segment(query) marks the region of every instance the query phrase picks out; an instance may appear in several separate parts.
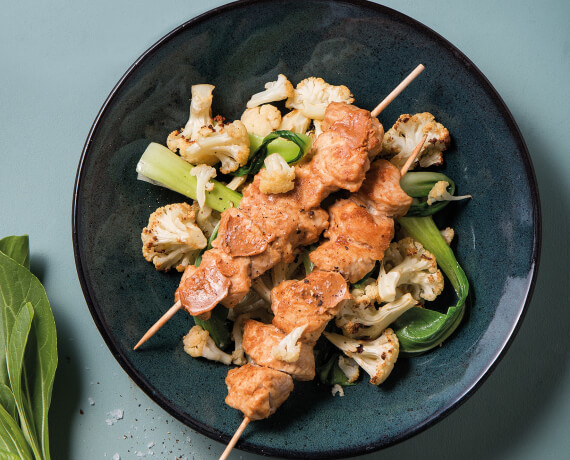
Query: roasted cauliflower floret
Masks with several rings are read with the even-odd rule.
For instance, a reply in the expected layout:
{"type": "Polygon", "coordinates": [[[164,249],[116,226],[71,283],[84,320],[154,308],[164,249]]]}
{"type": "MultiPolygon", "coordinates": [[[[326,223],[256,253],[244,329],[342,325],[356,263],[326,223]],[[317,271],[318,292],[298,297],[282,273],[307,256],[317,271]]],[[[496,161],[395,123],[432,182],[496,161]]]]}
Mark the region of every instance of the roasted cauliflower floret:
{"type": "Polygon", "coordinates": [[[437,181],[428,194],[427,203],[429,206],[436,202],[441,201],[457,201],[465,199],[472,198],[472,195],[457,196],[451,195],[447,190],[450,184],[446,181],[437,181]]]}
{"type": "Polygon", "coordinates": [[[383,139],[381,155],[389,158],[392,163],[400,169],[404,164],[424,135],[428,134],[427,139],[417,158],[409,169],[412,169],[419,163],[421,167],[426,167],[443,164],[443,157],[442,152],[446,150],[450,143],[450,138],[449,131],[441,124],[435,121],[435,117],[427,112],[412,115],[406,114],[401,115],[392,128],[387,131],[383,139]]]}
{"type": "Polygon", "coordinates": [[[351,358],[344,356],[339,356],[338,363],[339,367],[346,376],[349,383],[354,383],[359,377],[360,372],[359,371],[359,367],[357,363],[351,358]]]}
{"type": "Polygon", "coordinates": [[[191,206],[186,203],[176,203],[159,208],[150,215],[148,225],[142,231],[141,237],[143,244],[143,255],[147,261],[153,262],[157,270],[166,271],[174,267],[180,272],[194,262],[200,251],[206,247],[207,241],[204,235],[195,223],[195,215],[191,206]]]}
{"type": "Polygon", "coordinates": [[[370,384],[378,385],[384,382],[391,372],[398,357],[399,351],[399,343],[396,335],[391,328],[387,328],[381,336],[374,340],[370,341],[352,339],[339,334],[323,332],[327,339],[342,351],[347,356],[355,360],[370,376],[370,384]]]}
{"type": "Polygon", "coordinates": [[[295,328],[280,341],[277,345],[272,348],[272,354],[275,359],[291,363],[298,361],[301,349],[301,345],[297,343],[308,324],[303,325],[295,328]]]}
{"type": "Polygon", "coordinates": [[[311,124],[311,119],[307,117],[299,110],[296,109],[291,111],[282,117],[280,126],[278,130],[286,130],[301,134],[305,134],[308,130],[311,124]]]}
{"type": "Polygon", "coordinates": [[[269,82],[265,84],[265,91],[254,94],[247,103],[247,108],[252,108],[257,106],[290,98],[294,93],[294,87],[283,74],[279,74],[277,80],[273,82],[269,82]]]}
{"type": "Polygon", "coordinates": [[[396,299],[395,301],[384,304],[377,309],[373,303],[367,306],[353,302],[347,302],[337,316],[335,320],[336,325],[343,330],[343,334],[352,338],[375,339],[391,324],[401,315],[414,306],[418,305],[418,302],[413,298],[411,294],[407,293],[396,299]]]}
{"type": "Polygon", "coordinates": [[[280,127],[282,121],[281,114],[278,108],[270,104],[265,104],[263,105],[246,109],[241,116],[241,120],[249,133],[264,137],[280,127]]]}
{"type": "Polygon", "coordinates": [[[294,166],[289,166],[280,154],[275,153],[268,156],[264,161],[265,169],[261,170],[261,178],[259,188],[262,193],[267,194],[286,193],[294,188],[295,172],[294,166]]]}
{"type": "Polygon", "coordinates": [[[301,81],[296,87],[293,95],[286,100],[286,107],[293,109],[298,109],[305,116],[310,119],[323,120],[327,106],[332,102],[342,102],[353,103],[354,99],[349,89],[343,85],[338,86],[330,85],[321,78],[314,77],[310,77],[301,81]]]}
{"type": "Polygon", "coordinates": [[[168,135],[166,143],[168,148],[173,152],[183,151],[193,143],[190,139],[186,139],[182,134],[181,130],[174,130],[168,135]]]}
{"type": "Polygon", "coordinates": [[[418,242],[410,238],[405,238],[399,241],[391,243],[381,263],[380,271],[377,283],[378,287],[378,298],[380,302],[392,302],[403,292],[410,292],[415,299],[433,300],[442,292],[444,284],[443,277],[440,270],[438,270],[435,257],[418,242]]]}
{"type": "Polygon", "coordinates": [[[216,211],[206,205],[201,208],[196,201],[192,204],[192,208],[195,213],[196,223],[201,230],[204,234],[206,238],[209,238],[213,233],[216,227],[220,223],[221,213],[218,211],[216,211]]]}
{"type": "Polygon", "coordinates": [[[232,364],[232,357],[218,348],[215,343],[210,337],[209,332],[196,325],[191,328],[187,335],[183,337],[184,351],[191,356],[196,358],[200,356],[209,360],[221,362],[227,365],[232,364]]]}
{"type": "Polygon", "coordinates": [[[192,164],[205,164],[211,166],[221,161],[220,171],[225,174],[232,172],[247,163],[249,155],[249,136],[246,128],[241,121],[237,120],[233,122],[226,124],[220,122],[214,125],[205,126],[200,129],[194,141],[183,150],[180,150],[180,155],[187,161],[192,164]]]}
{"type": "Polygon", "coordinates": [[[213,167],[203,164],[196,166],[190,171],[191,175],[197,178],[196,193],[196,198],[201,210],[204,207],[206,198],[206,191],[213,191],[214,184],[209,180],[217,176],[217,171],[213,167]]]}
{"type": "Polygon", "coordinates": [[[455,235],[453,228],[449,227],[446,228],[440,231],[441,234],[448,246],[450,245],[455,235]]]}
{"type": "Polygon", "coordinates": [[[212,125],[213,123],[211,108],[213,98],[212,93],[215,87],[208,84],[201,84],[199,85],[193,85],[191,89],[192,96],[190,106],[190,115],[185,127],[181,130],[176,130],[170,133],[167,139],[167,147],[174,152],[183,151],[190,145],[202,127],[212,125]]]}
{"type": "Polygon", "coordinates": [[[192,139],[196,136],[198,132],[203,126],[207,126],[213,123],[211,107],[213,96],[212,94],[215,86],[207,84],[201,84],[191,86],[191,93],[190,116],[181,134],[188,139],[192,139]]]}

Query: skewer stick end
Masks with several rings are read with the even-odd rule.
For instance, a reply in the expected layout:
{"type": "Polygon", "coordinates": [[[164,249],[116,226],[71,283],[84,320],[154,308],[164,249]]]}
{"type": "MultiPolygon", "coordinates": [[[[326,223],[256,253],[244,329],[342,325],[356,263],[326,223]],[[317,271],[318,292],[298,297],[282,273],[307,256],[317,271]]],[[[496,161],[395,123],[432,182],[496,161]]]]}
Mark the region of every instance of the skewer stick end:
{"type": "Polygon", "coordinates": [[[371,113],[372,117],[376,117],[403,91],[425,68],[424,64],[419,64],[402,82],[398,85],[394,89],[371,113]]]}
{"type": "Polygon", "coordinates": [[[226,460],[241,435],[251,420],[245,416],[242,422],[234,434],[232,438],[228,444],[226,448],[218,460],[226,460]]]}

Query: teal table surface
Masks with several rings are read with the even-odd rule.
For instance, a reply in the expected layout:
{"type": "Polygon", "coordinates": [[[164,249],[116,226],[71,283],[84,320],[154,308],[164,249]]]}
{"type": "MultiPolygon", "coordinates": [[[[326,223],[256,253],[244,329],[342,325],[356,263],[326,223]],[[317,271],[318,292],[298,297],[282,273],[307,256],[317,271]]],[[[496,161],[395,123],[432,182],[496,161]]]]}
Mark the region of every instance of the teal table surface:
{"type": "MultiPolygon", "coordinates": [[[[24,0],[2,3],[0,35],[0,236],[28,233],[31,241],[32,269],[45,284],[58,327],[59,365],[54,388],[51,415],[52,459],[64,459],[145,458],[215,459],[225,447],[189,429],[161,409],[132,382],[108,350],[88,311],[76,273],[71,236],[71,203],[76,170],[86,136],[105,98],[129,66],[153,43],[180,24],[227,1],[113,1],[55,0],[48,2],[24,0]],[[112,423],[112,412],[121,409],[123,418],[112,423]]],[[[570,188],[569,118],[570,96],[570,3],[566,0],[515,0],[443,1],[396,0],[381,2],[408,15],[438,32],[465,53],[490,80],[514,115],[529,148],[540,188],[543,220],[542,256],[537,284],[526,318],[513,344],[490,377],[468,401],[443,420],[417,436],[382,451],[358,457],[364,459],[558,459],[570,458],[570,312],[567,293],[570,282],[568,223],[570,188]]],[[[250,460],[261,457],[235,450],[230,458],[250,460]]]]}

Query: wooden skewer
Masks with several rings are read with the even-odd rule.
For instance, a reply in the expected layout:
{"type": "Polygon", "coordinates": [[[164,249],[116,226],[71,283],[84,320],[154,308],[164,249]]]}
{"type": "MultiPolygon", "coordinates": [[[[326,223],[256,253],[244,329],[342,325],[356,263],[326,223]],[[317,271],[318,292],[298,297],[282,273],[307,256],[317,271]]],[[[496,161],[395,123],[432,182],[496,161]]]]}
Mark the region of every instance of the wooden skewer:
{"type": "MultiPolygon", "coordinates": [[[[251,420],[247,417],[244,417],[244,419],[234,434],[232,438],[221,456],[218,460],[226,460],[229,454],[237,442],[239,438],[251,420]]],[[[406,174],[414,160],[416,159],[420,152],[427,139],[428,135],[429,134],[425,134],[421,140],[417,145],[412,153],[404,165],[401,170],[401,178],[406,174]]]]}
{"type": "Polygon", "coordinates": [[[144,343],[158,331],[178,310],[182,308],[182,304],[179,300],[148,330],[134,347],[134,351],[144,343]]]}
{"type": "Polygon", "coordinates": [[[402,177],[406,174],[410,167],[417,157],[426,141],[429,134],[425,134],[422,139],[417,145],[412,153],[402,168],[400,172],[402,177]]]}
{"type": "Polygon", "coordinates": [[[420,64],[389,94],[371,113],[372,117],[377,117],[401,92],[425,69],[424,65],[420,64]]]}
{"type": "Polygon", "coordinates": [[[245,416],[242,422],[234,434],[232,438],[228,444],[226,448],[218,460],[226,460],[241,435],[251,420],[245,416]]]}
{"type": "MultiPolygon", "coordinates": [[[[218,460],[226,460],[229,454],[237,442],[239,438],[251,420],[247,417],[244,417],[244,419],[234,434],[232,438],[221,456],[218,460]]],[[[420,152],[427,139],[428,135],[429,134],[425,134],[421,140],[417,145],[412,153],[404,165],[401,170],[401,178],[408,172],[409,168],[420,152]]]]}
{"type": "MultiPolygon", "coordinates": [[[[371,113],[374,118],[385,109],[425,68],[424,65],[420,64],[377,106],[371,113]]],[[[159,330],[182,306],[180,302],[176,302],[142,337],[139,342],[135,345],[134,350],[136,350],[159,330]]],[[[401,173],[402,177],[406,173],[409,166],[404,165],[401,173]]],[[[415,158],[414,154],[411,155],[415,158]]]]}

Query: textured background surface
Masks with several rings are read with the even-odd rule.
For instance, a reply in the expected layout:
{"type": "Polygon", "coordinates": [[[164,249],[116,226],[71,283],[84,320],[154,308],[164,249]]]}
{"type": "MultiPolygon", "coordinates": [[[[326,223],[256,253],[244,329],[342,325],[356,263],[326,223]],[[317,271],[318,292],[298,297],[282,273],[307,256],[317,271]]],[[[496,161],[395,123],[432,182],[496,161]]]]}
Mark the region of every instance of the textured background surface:
{"type": "MultiPolygon", "coordinates": [[[[217,458],[224,447],[188,429],[160,409],[132,383],[107,350],[88,313],[76,275],[71,242],[71,200],[76,168],[85,137],[105,97],[130,64],[155,41],[185,20],[227,2],[187,2],[76,2],[57,0],[48,5],[27,1],[3,7],[0,41],[2,72],[0,79],[0,210],[0,235],[29,233],[32,247],[32,268],[46,285],[58,326],[60,364],[54,391],[52,415],[52,456],[57,459],[110,458],[118,452],[122,459],[153,455],[157,458],[217,458]],[[124,409],[124,418],[112,425],[105,423],[114,409],[124,409]]],[[[564,458],[570,448],[567,432],[570,421],[570,338],[566,328],[570,317],[565,300],[569,280],[568,220],[570,188],[570,164],[565,134],[569,121],[570,36],[566,21],[570,15],[570,6],[564,1],[549,0],[541,3],[518,1],[447,2],[436,0],[428,3],[416,1],[382,2],[430,26],[464,52],[486,75],[510,108],[525,138],[533,160],[541,192],[543,216],[543,247],[541,267],[533,300],[524,323],[514,343],[493,374],[469,401],[433,428],[401,444],[364,458],[400,457],[447,458],[555,459],[564,458]]],[[[251,459],[259,457],[236,451],[232,457],[251,459]]]]}

